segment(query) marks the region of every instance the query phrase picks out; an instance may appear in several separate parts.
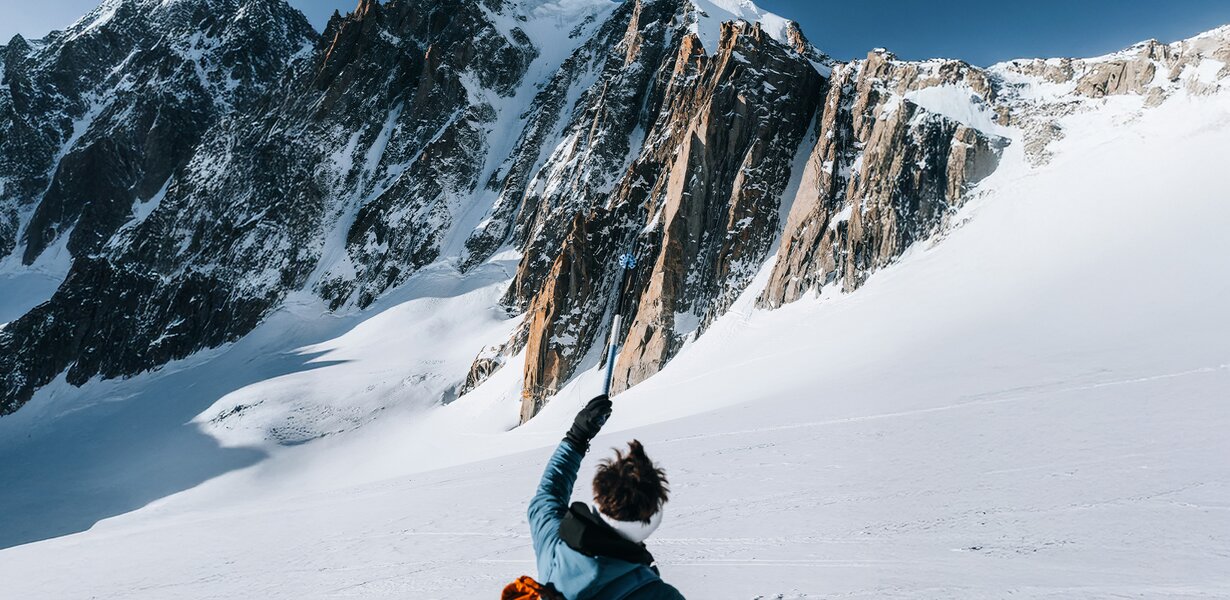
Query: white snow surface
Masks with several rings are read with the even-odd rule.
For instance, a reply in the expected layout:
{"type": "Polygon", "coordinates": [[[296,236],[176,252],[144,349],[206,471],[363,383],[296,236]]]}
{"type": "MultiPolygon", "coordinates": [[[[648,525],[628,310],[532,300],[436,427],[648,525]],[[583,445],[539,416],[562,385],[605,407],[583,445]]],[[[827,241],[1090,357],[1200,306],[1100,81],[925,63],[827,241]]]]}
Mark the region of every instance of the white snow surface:
{"type": "MultiPolygon", "coordinates": [[[[917,247],[854,293],[807,298],[768,313],[751,309],[767,269],[729,312],[655,376],[615,399],[615,413],[583,466],[575,498],[586,500],[593,462],[630,438],[639,438],[670,475],[672,494],[662,526],[649,542],[665,577],[690,598],[1230,598],[1230,322],[1224,303],[1230,291],[1230,206],[1224,195],[1224,148],[1230,147],[1230,94],[1175,96],[1156,109],[1142,110],[1140,98],[1120,98],[1064,118],[1054,158],[1043,167],[1026,167],[1018,139],[942,243],[917,247]]],[[[5,598],[485,598],[534,566],[525,511],[547,456],[601,379],[597,370],[581,374],[528,425],[515,429],[520,376],[517,356],[474,392],[449,403],[436,402],[465,375],[473,351],[504,339],[516,324],[494,308],[514,262],[505,256],[462,277],[445,264],[426,269],[363,314],[330,315],[312,299],[293,302],[240,342],[130,379],[93,382],[79,389],[57,380],[0,425],[0,575],[5,598]],[[305,421],[311,434],[279,437],[275,428],[305,421]]]]}
{"type": "Polygon", "coordinates": [[[941,85],[914,90],[906,93],[904,98],[929,112],[937,114],[987,134],[1003,136],[1010,134],[1006,128],[996,123],[994,112],[968,84],[963,83],[952,85],[941,85]]]}
{"type": "Polygon", "coordinates": [[[43,251],[31,265],[22,264],[20,251],[15,251],[8,255],[0,258],[0,330],[9,322],[17,319],[36,306],[48,300],[64,280],[71,266],[72,257],[66,246],[73,230],[70,228],[60,235],[56,242],[43,251]]]}

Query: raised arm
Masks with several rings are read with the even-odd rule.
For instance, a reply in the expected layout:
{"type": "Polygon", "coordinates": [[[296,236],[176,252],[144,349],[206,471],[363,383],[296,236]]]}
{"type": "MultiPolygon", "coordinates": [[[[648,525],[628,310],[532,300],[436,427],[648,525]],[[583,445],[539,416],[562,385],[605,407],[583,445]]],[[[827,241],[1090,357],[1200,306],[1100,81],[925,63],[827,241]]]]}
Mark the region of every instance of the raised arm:
{"type": "Polygon", "coordinates": [[[572,426],[548,462],[536,493],[529,505],[528,516],[535,553],[540,554],[541,549],[558,537],[559,522],[567,512],[569,502],[583,456],[588,449],[590,440],[597,434],[610,415],[612,405],[608,397],[604,395],[592,399],[577,415],[572,426]]]}
{"type": "Polygon", "coordinates": [[[563,440],[559,445],[549,461],[535,495],[529,505],[528,516],[533,543],[536,553],[557,535],[560,521],[566,513],[571,495],[584,452],[575,448],[569,440],[563,440]]]}

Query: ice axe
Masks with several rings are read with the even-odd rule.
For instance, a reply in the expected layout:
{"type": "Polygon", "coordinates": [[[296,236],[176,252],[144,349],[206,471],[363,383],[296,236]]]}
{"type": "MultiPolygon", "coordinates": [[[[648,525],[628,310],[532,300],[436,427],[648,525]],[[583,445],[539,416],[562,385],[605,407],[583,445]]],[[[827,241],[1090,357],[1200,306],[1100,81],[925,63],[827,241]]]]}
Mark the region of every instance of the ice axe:
{"type": "Polygon", "coordinates": [[[636,265],[635,257],[630,251],[620,256],[619,263],[621,270],[620,284],[616,290],[615,314],[612,320],[606,360],[603,390],[603,395],[609,395],[612,381],[615,359],[619,349],[619,333],[622,321],[622,314],[623,295],[631,273],[636,265]]]}

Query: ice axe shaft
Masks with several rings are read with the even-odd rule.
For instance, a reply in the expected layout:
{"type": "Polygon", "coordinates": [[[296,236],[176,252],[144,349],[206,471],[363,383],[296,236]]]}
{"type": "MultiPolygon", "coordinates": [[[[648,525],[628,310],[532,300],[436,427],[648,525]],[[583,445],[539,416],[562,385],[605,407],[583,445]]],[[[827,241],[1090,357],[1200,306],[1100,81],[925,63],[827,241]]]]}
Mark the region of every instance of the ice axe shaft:
{"type": "Polygon", "coordinates": [[[621,315],[617,314],[613,317],[606,361],[606,367],[603,388],[603,395],[609,395],[611,386],[615,361],[618,349],[618,336],[622,319],[621,315]]]}
{"type": "Polygon", "coordinates": [[[623,296],[629,276],[636,263],[635,258],[631,253],[625,253],[620,258],[621,273],[620,282],[616,292],[615,313],[612,320],[607,352],[603,388],[603,395],[609,395],[612,382],[615,361],[619,348],[619,335],[622,323],[622,313],[623,296]]]}

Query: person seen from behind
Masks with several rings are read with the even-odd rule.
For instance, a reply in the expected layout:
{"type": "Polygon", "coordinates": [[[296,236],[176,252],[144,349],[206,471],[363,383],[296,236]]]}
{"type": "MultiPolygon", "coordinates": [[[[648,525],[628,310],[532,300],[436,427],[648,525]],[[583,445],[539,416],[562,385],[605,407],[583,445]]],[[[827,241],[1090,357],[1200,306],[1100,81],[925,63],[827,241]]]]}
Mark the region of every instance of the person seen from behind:
{"type": "Polygon", "coordinates": [[[578,600],[684,600],[680,592],[662,580],[654,559],[643,542],[659,527],[669,492],[666,474],[649,459],[639,441],[631,440],[626,451],[616,450],[615,456],[599,462],[592,482],[594,505],[578,502],[568,505],[584,454],[612,411],[612,403],[605,394],[592,399],[577,415],[571,428],[548,462],[536,493],[529,503],[528,515],[540,582],[524,576],[505,589],[503,599],[532,598],[578,600]]]}

